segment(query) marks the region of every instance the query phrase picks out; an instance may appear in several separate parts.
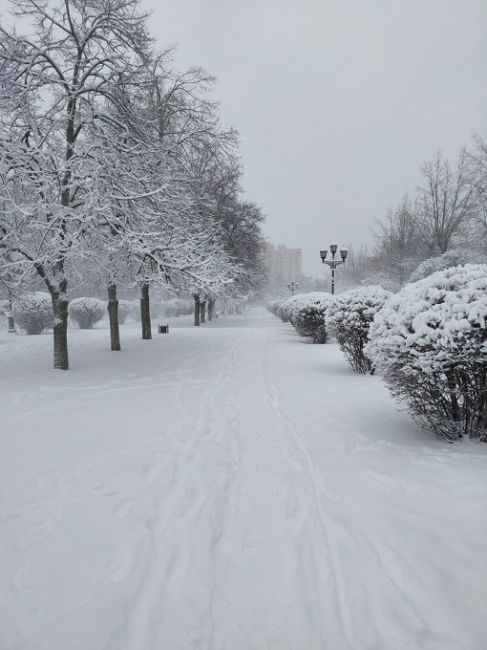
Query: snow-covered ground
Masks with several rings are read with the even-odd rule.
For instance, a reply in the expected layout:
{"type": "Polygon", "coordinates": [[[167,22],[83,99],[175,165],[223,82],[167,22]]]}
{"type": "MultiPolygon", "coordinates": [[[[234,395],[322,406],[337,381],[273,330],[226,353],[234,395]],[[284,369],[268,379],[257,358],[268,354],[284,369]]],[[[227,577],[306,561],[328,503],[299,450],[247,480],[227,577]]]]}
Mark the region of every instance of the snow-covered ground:
{"type": "Polygon", "coordinates": [[[354,376],[334,345],[307,345],[286,325],[259,309],[247,315],[227,317],[198,329],[190,327],[190,318],[179,319],[169,335],[141,342],[136,324],[123,326],[123,353],[109,353],[106,325],[91,331],[70,330],[71,372],[50,371],[51,336],[0,335],[0,649],[7,650],[485,650],[487,646],[487,445],[468,443],[449,445],[418,430],[406,414],[399,413],[378,377],[354,376]]]}

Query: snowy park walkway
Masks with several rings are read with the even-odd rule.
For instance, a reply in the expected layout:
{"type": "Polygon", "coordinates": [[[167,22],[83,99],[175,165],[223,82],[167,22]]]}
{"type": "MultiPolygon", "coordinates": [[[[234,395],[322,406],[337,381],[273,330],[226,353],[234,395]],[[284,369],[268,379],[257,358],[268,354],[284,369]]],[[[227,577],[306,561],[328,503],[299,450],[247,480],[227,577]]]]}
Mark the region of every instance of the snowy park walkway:
{"type": "Polygon", "coordinates": [[[0,650],[484,650],[487,646],[487,516],[487,445],[466,444],[447,445],[419,431],[405,414],[400,414],[377,377],[354,376],[334,345],[315,346],[304,343],[292,330],[262,310],[247,315],[227,317],[200,328],[180,327],[147,343],[139,340],[135,325],[122,328],[124,352],[109,353],[107,329],[70,332],[72,370],[67,373],[49,371],[51,336],[28,337],[0,335],[1,396],[0,423],[0,650]]]}

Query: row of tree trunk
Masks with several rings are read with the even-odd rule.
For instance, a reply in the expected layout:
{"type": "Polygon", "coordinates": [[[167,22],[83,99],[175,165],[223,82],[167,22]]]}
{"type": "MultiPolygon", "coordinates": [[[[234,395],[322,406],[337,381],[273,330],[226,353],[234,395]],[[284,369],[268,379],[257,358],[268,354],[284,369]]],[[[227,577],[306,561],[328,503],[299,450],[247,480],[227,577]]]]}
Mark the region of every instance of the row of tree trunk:
{"type": "MultiPolygon", "coordinates": [[[[108,287],[108,308],[110,328],[111,351],[121,351],[118,311],[117,289],[116,284],[112,283],[108,287]]],[[[142,339],[147,340],[152,338],[150,311],[149,284],[145,282],[141,288],[140,309],[141,317],[142,339]]]]}
{"type": "MultiPolygon", "coordinates": [[[[118,311],[117,286],[113,283],[108,286],[108,308],[110,327],[111,351],[121,351],[118,311]]],[[[194,321],[195,327],[205,323],[207,319],[210,323],[213,319],[215,303],[215,298],[201,299],[198,293],[193,295],[195,304],[194,317],[194,321]]],[[[149,283],[144,283],[141,288],[140,309],[141,307],[141,317],[142,339],[147,340],[152,338],[150,310],[149,283]]]]}
{"type": "MultiPolygon", "coordinates": [[[[66,293],[62,290],[54,294],[51,289],[54,317],[54,369],[69,369],[67,332],[68,326],[68,301],[65,297],[66,293]]],[[[111,351],[121,351],[118,311],[117,287],[114,282],[108,285],[108,308],[110,331],[111,351]]],[[[152,338],[150,310],[149,283],[144,283],[141,288],[140,308],[141,318],[142,340],[148,340],[152,338]]],[[[194,325],[199,326],[207,321],[212,321],[214,316],[215,298],[206,298],[202,300],[199,294],[193,294],[195,304],[194,315],[194,325]]],[[[9,331],[15,331],[13,320],[9,324],[9,331]]]]}
{"type": "Polygon", "coordinates": [[[204,324],[207,319],[210,323],[213,319],[215,302],[215,298],[210,298],[202,300],[199,294],[193,294],[195,304],[194,311],[194,325],[199,326],[200,324],[204,324]]]}

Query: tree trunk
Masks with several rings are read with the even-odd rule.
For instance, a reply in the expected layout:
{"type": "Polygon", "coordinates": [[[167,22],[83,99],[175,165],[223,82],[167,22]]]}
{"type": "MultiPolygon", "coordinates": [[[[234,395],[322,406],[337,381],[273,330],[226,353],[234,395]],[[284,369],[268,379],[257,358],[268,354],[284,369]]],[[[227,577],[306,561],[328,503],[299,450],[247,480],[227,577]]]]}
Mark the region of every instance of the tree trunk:
{"type": "Polygon", "coordinates": [[[10,296],[9,295],[8,306],[7,316],[8,326],[8,333],[17,333],[16,331],[14,319],[12,313],[12,300],[10,296]]]}
{"type": "Polygon", "coordinates": [[[108,308],[110,327],[111,351],[121,351],[119,327],[118,310],[117,289],[116,284],[110,283],[108,286],[108,308]]]}
{"type": "Polygon", "coordinates": [[[150,307],[149,294],[149,285],[146,281],[142,286],[141,291],[140,306],[141,304],[141,315],[142,337],[143,340],[148,340],[152,338],[151,331],[150,307]]]}
{"type": "Polygon", "coordinates": [[[209,299],[208,302],[208,320],[210,323],[213,319],[213,312],[215,301],[214,299],[209,299]]]}
{"type": "Polygon", "coordinates": [[[198,294],[193,294],[194,302],[195,302],[194,315],[194,325],[199,327],[200,323],[200,298],[198,294]]]}
{"type": "Polygon", "coordinates": [[[53,331],[54,343],[54,369],[69,370],[67,331],[68,325],[68,301],[65,290],[58,291],[51,291],[51,298],[53,307],[54,323],[53,331]]]}
{"type": "Polygon", "coordinates": [[[206,300],[202,301],[201,301],[200,305],[201,311],[201,322],[203,325],[206,321],[206,300]]]}

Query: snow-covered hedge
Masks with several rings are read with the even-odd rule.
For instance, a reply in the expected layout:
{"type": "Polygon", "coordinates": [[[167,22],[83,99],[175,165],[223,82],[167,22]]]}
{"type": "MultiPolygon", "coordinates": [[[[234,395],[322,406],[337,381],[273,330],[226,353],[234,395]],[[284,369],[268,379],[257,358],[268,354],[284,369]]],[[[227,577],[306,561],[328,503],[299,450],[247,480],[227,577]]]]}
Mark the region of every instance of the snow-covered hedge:
{"type": "Polygon", "coordinates": [[[281,319],[285,318],[293,324],[293,320],[301,309],[310,305],[328,301],[332,295],[325,292],[310,292],[295,295],[280,303],[278,310],[278,315],[281,319]]]}
{"type": "Polygon", "coordinates": [[[371,323],[375,315],[384,305],[387,300],[392,294],[379,286],[367,286],[349,290],[337,296],[327,311],[327,327],[335,336],[338,344],[354,371],[360,373],[367,373],[372,371],[372,362],[365,354],[364,349],[368,339],[368,335],[371,323]]]}
{"type": "Polygon", "coordinates": [[[69,304],[68,311],[69,315],[77,324],[80,329],[92,329],[94,324],[95,324],[103,318],[107,310],[107,306],[106,303],[98,299],[89,297],[81,297],[72,300],[69,304]]]}
{"type": "MultiPolygon", "coordinates": [[[[189,315],[193,313],[194,305],[193,299],[181,298],[175,298],[165,299],[167,300],[153,299],[150,303],[150,307],[151,317],[156,318],[166,318],[179,317],[183,315],[189,315]]],[[[140,313],[140,302],[139,298],[129,302],[129,314],[132,319],[139,322],[141,318],[140,313]]]]}
{"type": "Polygon", "coordinates": [[[187,300],[179,298],[173,298],[163,302],[162,315],[169,318],[172,317],[178,317],[183,315],[187,315],[191,314],[194,308],[194,300],[187,300]]]}
{"type": "Polygon", "coordinates": [[[129,314],[132,319],[138,322],[140,322],[141,318],[140,307],[140,301],[139,299],[135,299],[131,301],[130,302],[129,314]]]}
{"type": "Polygon", "coordinates": [[[12,308],[12,312],[16,325],[23,330],[29,335],[41,334],[44,330],[53,326],[53,315],[51,298],[49,294],[41,292],[36,293],[17,298],[13,303],[12,308]]]}
{"type": "Polygon", "coordinates": [[[371,357],[376,367],[381,370],[392,393],[406,404],[413,416],[421,425],[450,440],[467,435],[487,440],[487,265],[466,265],[441,271],[406,287],[388,300],[382,310],[378,312],[370,329],[370,341],[366,348],[366,354],[371,357]]]}
{"type": "Polygon", "coordinates": [[[277,311],[282,301],[278,299],[274,299],[274,300],[269,301],[266,305],[267,310],[274,315],[277,316],[277,311]]]}
{"type": "Polygon", "coordinates": [[[415,282],[428,276],[435,272],[441,271],[447,268],[466,264],[468,260],[467,254],[462,251],[453,250],[436,257],[429,258],[420,263],[418,267],[414,271],[409,278],[409,282],[415,282]]]}
{"type": "Polygon", "coordinates": [[[286,306],[286,301],[282,301],[277,307],[276,312],[277,317],[280,318],[281,321],[285,323],[289,322],[290,315],[290,311],[287,305],[286,306]]]}
{"type": "Polygon", "coordinates": [[[118,301],[118,316],[119,324],[124,324],[130,312],[131,307],[131,303],[130,301],[122,299],[118,301]]]}
{"type": "Polygon", "coordinates": [[[269,311],[277,316],[284,322],[290,322],[295,328],[299,335],[312,338],[313,342],[318,343],[325,343],[327,339],[325,318],[327,309],[333,298],[330,293],[322,292],[310,292],[308,293],[298,294],[283,300],[271,300],[266,306],[269,311]]]}
{"type": "Polygon", "coordinates": [[[285,301],[280,307],[279,311],[283,311],[300,336],[312,338],[313,342],[318,343],[325,343],[327,339],[326,326],[326,312],[333,298],[330,294],[323,292],[308,292],[310,293],[299,294],[285,301]]]}
{"type": "Polygon", "coordinates": [[[310,337],[314,343],[323,344],[327,342],[326,313],[326,304],[322,303],[310,304],[298,310],[293,317],[293,324],[298,334],[304,337],[310,337]]]}

